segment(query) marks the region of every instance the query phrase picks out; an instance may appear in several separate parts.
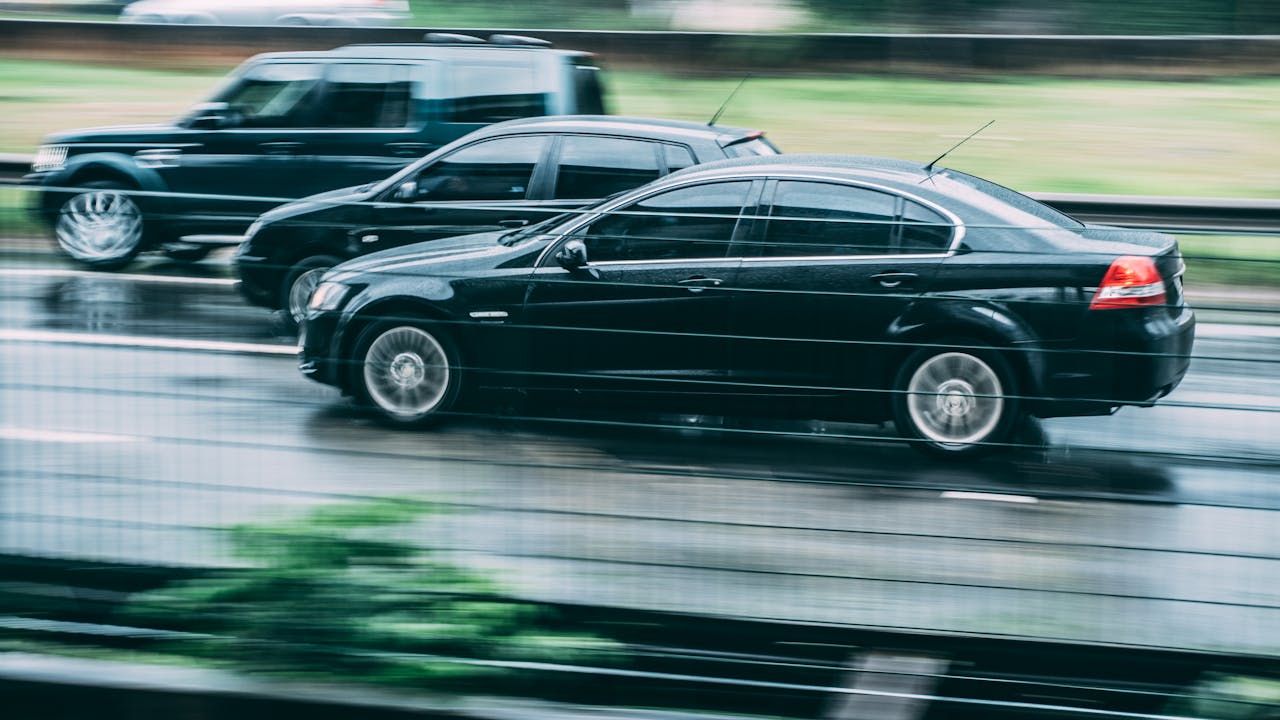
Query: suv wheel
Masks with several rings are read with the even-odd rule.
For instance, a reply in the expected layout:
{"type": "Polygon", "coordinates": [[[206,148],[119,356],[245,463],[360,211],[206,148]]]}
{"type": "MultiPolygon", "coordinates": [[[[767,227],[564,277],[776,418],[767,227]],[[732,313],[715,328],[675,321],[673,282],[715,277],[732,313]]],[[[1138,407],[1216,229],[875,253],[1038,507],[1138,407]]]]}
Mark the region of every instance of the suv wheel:
{"type": "Polygon", "coordinates": [[[283,311],[284,319],[291,329],[297,329],[305,315],[307,304],[312,292],[318,284],[325,271],[340,263],[341,259],[331,256],[310,256],[294,264],[286,274],[280,290],[280,306],[283,311]]]}
{"type": "Polygon", "coordinates": [[[356,345],[353,385],[357,390],[357,396],[378,413],[379,418],[392,425],[404,427],[422,427],[439,421],[456,403],[460,391],[461,371],[455,347],[447,335],[430,325],[393,321],[374,324],[362,333],[356,345]]]}
{"type": "Polygon", "coordinates": [[[62,250],[73,259],[94,268],[108,270],[121,268],[128,264],[144,246],[145,222],[142,213],[127,187],[121,183],[109,181],[95,181],[83,184],[61,205],[54,228],[55,237],[62,250]]]}
{"type": "Polygon", "coordinates": [[[929,347],[920,349],[910,355],[898,373],[894,386],[893,404],[895,424],[900,434],[913,441],[915,447],[931,455],[953,458],[971,458],[992,452],[1008,441],[1019,419],[1018,391],[1016,378],[1008,362],[1000,353],[976,341],[955,342],[956,347],[929,347]]]}

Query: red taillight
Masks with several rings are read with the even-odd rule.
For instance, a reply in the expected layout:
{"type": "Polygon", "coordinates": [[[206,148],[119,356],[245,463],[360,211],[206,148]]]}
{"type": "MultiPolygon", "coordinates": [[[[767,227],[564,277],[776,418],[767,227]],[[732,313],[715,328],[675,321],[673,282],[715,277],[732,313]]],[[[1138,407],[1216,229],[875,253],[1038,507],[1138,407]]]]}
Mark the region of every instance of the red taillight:
{"type": "Polygon", "coordinates": [[[1152,258],[1143,256],[1122,256],[1113,262],[1103,279],[1091,304],[1089,309],[1109,309],[1156,305],[1164,304],[1166,300],[1165,284],[1152,258]]]}

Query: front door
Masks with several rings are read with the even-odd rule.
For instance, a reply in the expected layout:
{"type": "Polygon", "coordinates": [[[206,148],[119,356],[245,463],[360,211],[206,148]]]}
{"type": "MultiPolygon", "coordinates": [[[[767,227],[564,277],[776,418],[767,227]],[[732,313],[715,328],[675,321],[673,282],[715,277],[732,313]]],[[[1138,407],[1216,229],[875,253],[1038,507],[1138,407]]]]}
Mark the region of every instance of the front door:
{"type": "Polygon", "coordinates": [[[377,216],[379,225],[355,229],[352,240],[365,251],[468,234],[518,228],[554,216],[568,207],[563,204],[551,203],[538,199],[546,195],[537,189],[550,139],[541,135],[523,135],[483,140],[461,148],[422,168],[415,177],[406,179],[396,191],[401,197],[381,202],[377,216]]]}
{"type": "Polygon", "coordinates": [[[529,328],[530,385],[596,395],[596,399],[611,405],[644,405],[654,400],[673,410],[667,399],[681,395],[685,400],[724,393],[727,363],[724,340],[739,259],[728,254],[735,237],[750,224],[742,219],[754,185],[750,180],[705,183],[663,191],[614,209],[566,235],[544,254],[532,276],[521,321],[529,328]],[[586,264],[568,269],[561,266],[554,256],[567,245],[579,241],[585,246],[586,264]]]}

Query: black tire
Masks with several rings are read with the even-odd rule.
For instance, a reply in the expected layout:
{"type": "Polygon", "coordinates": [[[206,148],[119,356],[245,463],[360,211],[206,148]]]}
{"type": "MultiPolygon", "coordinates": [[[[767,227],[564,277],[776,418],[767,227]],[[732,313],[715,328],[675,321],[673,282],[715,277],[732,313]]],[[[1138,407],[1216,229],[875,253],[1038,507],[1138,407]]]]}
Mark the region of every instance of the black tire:
{"type": "Polygon", "coordinates": [[[136,189],[118,181],[100,180],[83,183],[68,194],[61,204],[53,226],[54,237],[63,253],[73,260],[90,268],[100,270],[116,270],[127,266],[148,243],[150,233],[145,216],[132,195],[136,189]]]}
{"type": "Polygon", "coordinates": [[[437,424],[457,405],[462,390],[463,374],[456,346],[448,334],[435,324],[399,319],[373,323],[358,336],[351,362],[350,385],[357,400],[372,411],[381,422],[394,427],[421,428],[437,424]]]}
{"type": "Polygon", "coordinates": [[[293,264],[288,270],[278,291],[278,299],[282,320],[288,330],[296,330],[305,314],[306,299],[314,288],[323,272],[342,262],[342,259],[327,255],[317,255],[304,258],[293,264]]]}
{"type": "Polygon", "coordinates": [[[910,354],[897,373],[892,401],[894,421],[899,434],[910,441],[914,447],[928,455],[952,459],[972,459],[1006,448],[1021,419],[1020,384],[1012,366],[1001,352],[978,340],[948,340],[919,349],[910,354]]]}

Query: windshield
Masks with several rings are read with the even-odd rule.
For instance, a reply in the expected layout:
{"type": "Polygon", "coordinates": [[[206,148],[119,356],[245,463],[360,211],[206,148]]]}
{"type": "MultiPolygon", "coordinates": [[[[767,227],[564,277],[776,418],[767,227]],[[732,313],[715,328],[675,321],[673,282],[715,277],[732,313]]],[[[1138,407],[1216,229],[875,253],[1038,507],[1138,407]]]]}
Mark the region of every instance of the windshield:
{"type": "Polygon", "coordinates": [[[516,229],[501,236],[498,241],[504,245],[512,245],[525,239],[539,235],[560,224],[566,223],[579,216],[593,212],[596,208],[628,191],[620,191],[599,200],[577,208],[559,213],[533,224],[516,229]]]}

